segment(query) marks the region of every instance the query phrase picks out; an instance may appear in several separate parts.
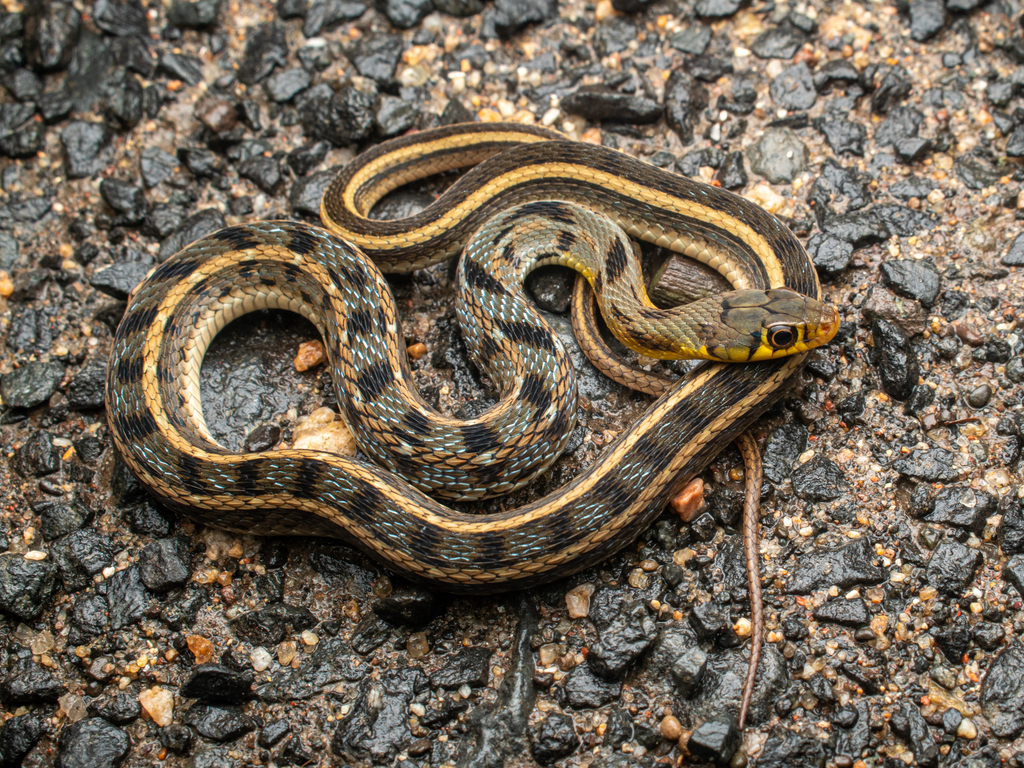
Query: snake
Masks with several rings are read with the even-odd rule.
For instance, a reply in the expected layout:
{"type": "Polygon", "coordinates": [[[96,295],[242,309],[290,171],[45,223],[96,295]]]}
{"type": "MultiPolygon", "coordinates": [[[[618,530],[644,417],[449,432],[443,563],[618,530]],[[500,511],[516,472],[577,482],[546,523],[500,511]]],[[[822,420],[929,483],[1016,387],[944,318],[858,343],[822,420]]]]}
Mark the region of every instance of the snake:
{"type": "Polygon", "coordinates": [[[661,514],[668,500],[774,403],[802,369],[808,351],[831,340],[838,328],[838,312],[823,303],[815,268],[797,238],[774,216],[738,195],[667,172],[607,147],[571,141],[554,131],[529,125],[480,123],[442,127],[392,139],[359,155],[329,184],[320,202],[323,228],[297,222],[273,221],[228,227],[184,248],[154,269],[133,292],[112,344],[106,383],[108,421],[114,444],[128,467],[162,503],[212,527],[257,535],[308,535],[341,538],[400,576],[453,593],[487,593],[535,586],[594,566],[632,542],[661,514]],[[201,362],[215,334],[235,318],[263,308],[295,311],[314,323],[324,340],[339,404],[365,458],[295,448],[241,454],[216,442],[203,418],[199,384],[201,362]],[[653,358],[698,357],[710,362],[672,386],[586,468],[559,490],[520,507],[483,515],[445,505],[444,499],[479,499],[528,485],[556,459],[576,418],[575,382],[560,339],[524,297],[521,279],[544,263],[573,267],[594,287],[608,326],[625,343],[653,358]],[[461,421],[438,415],[420,396],[406,355],[397,308],[383,273],[408,273],[459,255],[463,250],[480,258],[460,260],[458,275],[462,328],[476,363],[495,382],[500,401],[473,420],[461,421]],[[629,237],[654,244],[702,262],[724,276],[734,289],[688,310],[660,310],[648,299],[629,237]],[[430,205],[405,219],[378,222],[368,215],[377,201],[405,184],[450,171],[464,173],[430,205]]]}

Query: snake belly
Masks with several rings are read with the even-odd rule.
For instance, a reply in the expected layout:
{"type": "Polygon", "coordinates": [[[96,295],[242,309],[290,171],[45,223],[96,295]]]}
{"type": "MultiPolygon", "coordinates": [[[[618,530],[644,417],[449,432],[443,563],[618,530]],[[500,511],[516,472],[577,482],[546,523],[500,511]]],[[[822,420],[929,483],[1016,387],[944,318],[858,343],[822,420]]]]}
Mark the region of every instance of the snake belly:
{"type": "MultiPolygon", "coordinates": [[[[812,264],[788,230],[760,208],[731,195],[657,170],[610,150],[554,140],[548,132],[509,127],[464,126],[391,142],[345,172],[324,197],[325,222],[352,243],[305,225],[277,221],[231,228],[193,245],[158,267],[136,292],[115,337],[107,381],[109,421],[115,444],[132,470],[164,502],[211,526],[253,534],[325,535],[344,539],[399,574],[455,592],[489,592],[538,584],[596,564],[635,539],[662,511],[667,500],[772,403],[805,361],[802,354],[754,364],[712,364],[674,387],[580,475],[555,493],[520,508],[486,516],[457,512],[434,500],[384,468],[324,452],[285,450],[236,455],[215,443],[203,421],[197,381],[203,354],[216,330],[240,314],[265,307],[297,311],[313,321],[328,340],[365,321],[370,306],[347,301],[354,296],[373,296],[384,325],[397,322],[387,286],[373,262],[397,269],[416,268],[460,249],[473,230],[503,207],[533,200],[555,199],[586,204],[610,216],[633,235],[693,255],[714,266],[738,288],[789,288],[817,299],[820,290],[812,264]],[[488,156],[419,216],[399,222],[365,222],[359,210],[403,182],[449,167],[463,167],[488,156]],[[354,207],[342,215],[338,196],[349,195],[354,207]],[[534,143],[499,153],[520,143],[524,134],[534,143]],[[184,333],[185,327],[202,327],[199,335],[184,333]]],[[[346,377],[346,354],[328,342],[333,377],[346,377]]],[[[391,375],[408,375],[407,362],[390,364],[391,375]]],[[[382,382],[379,376],[363,382],[370,394],[382,382]]]]}

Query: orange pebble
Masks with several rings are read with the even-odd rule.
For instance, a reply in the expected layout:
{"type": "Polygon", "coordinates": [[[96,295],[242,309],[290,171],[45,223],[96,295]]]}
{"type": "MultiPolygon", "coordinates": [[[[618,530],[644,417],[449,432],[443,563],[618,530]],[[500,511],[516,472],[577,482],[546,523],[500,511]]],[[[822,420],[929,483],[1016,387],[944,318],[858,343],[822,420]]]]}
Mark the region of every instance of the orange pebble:
{"type": "Polygon", "coordinates": [[[323,344],[319,339],[301,343],[299,347],[298,352],[294,360],[294,364],[297,371],[303,372],[323,363],[326,359],[326,351],[323,344]]]}
{"type": "Polygon", "coordinates": [[[680,516],[684,522],[690,522],[695,519],[704,506],[703,496],[704,486],[702,479],[696,478],[689,482],[677,496],[672,499],[671,506],[680,516]]]}

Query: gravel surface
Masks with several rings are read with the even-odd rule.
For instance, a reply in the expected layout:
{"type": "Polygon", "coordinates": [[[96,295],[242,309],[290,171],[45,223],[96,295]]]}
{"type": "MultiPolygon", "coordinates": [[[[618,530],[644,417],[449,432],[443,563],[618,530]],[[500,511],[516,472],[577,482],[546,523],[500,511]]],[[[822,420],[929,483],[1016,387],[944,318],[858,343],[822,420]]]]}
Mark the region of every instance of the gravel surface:
{"type": "MultiPolygon", "coordinates": [[[[1024,380],[1024,20],[1018,3],[971,0],[854,3],[627,0],[557,3],[552,0],[280,0],[276,3],[203,0],[7,1],[0,23],[0,494],[0,766],[283,765],[648,766],[686,761],[763,766],[1019,766],[1024,745],[1024,487],[1021,480],[1024,380]],[[434,125],[494,119],[541,123],[742,194],[780,216],[803,239],[844,322],[838,339],[811,359],[803,382],[758,425],[766,466],[761,548],[769,638],[747,731],[734,725],[748,651],[749,615],[740,540],[741,460],[729,449],[704,474],[706,511],[687,526],[669,511],[636,544],[597,568],[537,590],[485,599],[455,599],[394,580],[361,555],[332,541],[252,539],[199,528],[155,505],[117,459],[105,426],[103,378],[110,342],[130,291],[149,270],[187,243],[222,226],[278,217],[315,221],[321,193],[336,169],[376,141],[434,125]]],[[[292,359],[316,331],[294,316],[265,313],[235,323],[215,342],[202,372],[205,411],[212,433],[226,445],[258,451],[298,439],[303,416],[336,402],[323,367],[297,372],[292,359]]],[[[392,280],[423,397],[444,412],[471,417],[493,398],[465,359],[450,303],[451,268],[446,265],[392,280]]],[[[575,349],[583,407],[568,453],[534,489],[494,503],[508,508],[553,490],[593,460],[649,403],[599,377],[575,349]]],[[[567,279],[552,271],[532,278],[531,291],[567,339],[567,279]]],[[[426,205],[440,186],[424,183],[384,200],[378,214],[395,218],[426,205]]],[[[649,273],[661,275],[664,254],[646,250],[649,273]]]]}

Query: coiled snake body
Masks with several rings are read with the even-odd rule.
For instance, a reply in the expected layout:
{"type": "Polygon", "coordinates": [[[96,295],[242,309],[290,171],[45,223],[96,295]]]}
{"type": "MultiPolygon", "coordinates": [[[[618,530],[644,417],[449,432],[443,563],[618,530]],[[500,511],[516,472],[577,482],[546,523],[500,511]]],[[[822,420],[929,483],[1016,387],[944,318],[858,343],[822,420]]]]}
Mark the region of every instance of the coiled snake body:
{"type": "Polygon", "coordinates": [[[831,339],[837,324],[835,311],[818,305],[819,287],[813,266],[795,238],[769,214],[736,196],[658,170],[609,149],[563,141],[550,131],[519,126],[475,124],[425,132],[380,145],[348,166],[323,197],[322,219],[331,232],[293,222],[266,222],[226,229],[188,247],[154,270],[133,296],[115,338],[106,384],[109,420],[115,444],[132,470],[163,501],[212,526],[255,534],[311,534],[343,538],[399,574],[455,592],[486,592],[534,585],[593,565],[633,540],[661,513],[668,499],[768,407],[803,363],[802,351],[831,339]],[[558,355],[559,341],[522,299],[518,283],[535,264],[556,262],[575,267],[599,287],[624,289],[604,313],[614,333],[639,333],[638,346],[650,355],[674,356],[652,304],[621,275],[634,270],[628,242],[621,234],[594,231],[606,216],[632,236],[669,247],[713,266],[743,292],[712,303],[713,317],[683,325],[699,332],[688,343],[698,355],[729,360],[768,358],[764,362],[710,365],[673,387],[587,469],[554,494],[520,508],[484,517],[453,511],[409,483],[441,496],[480,497],[528,483],[556,457],[576,415],[571,371],[558,355]],[[229,320],[262,307],[293,310],[311,319],[324,337],[342,408],[363,450],[383,466],[321,452],[286,450],[237,455],[215,442],[203,421],[198,385],[201,361],[212,338],[229,320]],[[513,206],[469,246],[486,257],[460,267],[473,353],[502,391],[502,402],[476,420],[460,423],[440,416],[423,403],[412,384],[395,304],[380,271],[411,271],[458,253],[481,225],[513,206]],[[375,202],[395,187],[440,171],[475,166],[422,213],[402,221],[376,222],[364,217],[375,202]],[[596,211],[597,219],[582,219],[568,202],[596,211]],[[596,241],[597,256],[585,256],[584,241],[596,241]],[[504,243],[488,265],[488,243],[504,243]],[[632,290],[635,309],[622,309],[632,290]]]}

